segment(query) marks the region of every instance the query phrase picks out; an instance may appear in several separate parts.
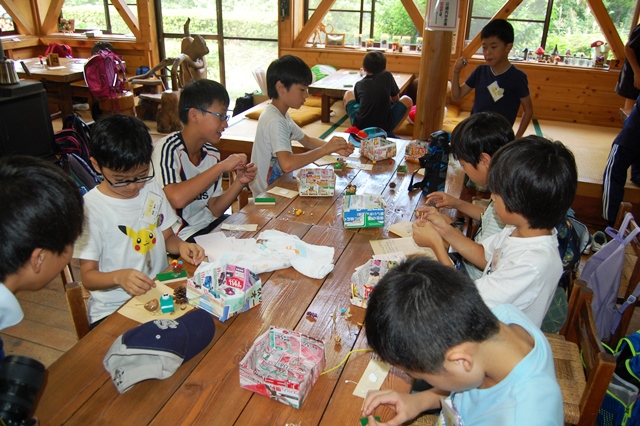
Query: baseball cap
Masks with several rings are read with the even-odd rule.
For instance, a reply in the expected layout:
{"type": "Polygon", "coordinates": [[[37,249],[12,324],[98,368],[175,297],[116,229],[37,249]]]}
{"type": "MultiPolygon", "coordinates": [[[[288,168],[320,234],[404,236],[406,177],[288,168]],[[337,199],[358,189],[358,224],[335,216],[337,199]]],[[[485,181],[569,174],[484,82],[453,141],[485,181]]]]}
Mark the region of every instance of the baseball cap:
{"type": "Polygon", "coordinates": [[[119,392],[123,393],[130,389],[133,385],[141,381],[151,379],[163,379],[171,376],[181,364],[189,360],[209,345],[215,334],[215,325],[212,317],[207,311],[196,309],[174,320],[168,319],[158,319],[138,326],[124,333],[116,339],[108,351],[103,362],[119,392]]]}

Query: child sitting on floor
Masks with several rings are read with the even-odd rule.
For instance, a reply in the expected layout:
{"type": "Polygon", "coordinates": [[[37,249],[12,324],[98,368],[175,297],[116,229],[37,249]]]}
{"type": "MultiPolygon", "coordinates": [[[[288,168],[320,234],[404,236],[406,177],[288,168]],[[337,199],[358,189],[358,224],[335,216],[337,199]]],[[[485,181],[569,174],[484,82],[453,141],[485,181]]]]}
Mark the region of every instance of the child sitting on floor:
{"type": "MultiPolygon", "coordinates": [[[[463,255],[472,263],[483,269],[483,275],[475,281],[481,295],[490,308],[503,303],[510,303],[521,309],[537,326],[541,325],[557,286],[563,270],[558,245],[556,226],[563,219],[573,200],[577,189],[577,170],[573,154],[560,142],[552,142],[537,136],[529,136],[511,142],[498,150],[492,159],[489,174],[489,184],[498,217],[507,225],[501,232],[486,239],[478,246],[463,255]]],[[[413,225],[414,239],[418,245],[432,247],[439,261],[447,265],[453,265],[443,241],[449,238],[454,229],[434,207],[428,207],[413,225]]]]}
{"type": "Polygon", "coordinates": [[[153,144],[148,129],[142,121],[132,116],[117,114],[99,120],[93,127],[90,148],[92,165],[105,179],[84,196],[86,226],[76,246],[75,257],[79,258],[83,285],[91,294],[88,303],[90,320],[92,327],[116,310],[133,296],[144,294],[154,286],[154,278],[168,266],[167,253],[178,254],[189,263],[197,265],[204,259],[204,250],[196,244],[185,242],[173,233],[172,226],[177,221],[177,216],[154,178],[155,172],[151,163],[153,144]]]}
{"type": "Polygon", "coordinates": [[[522,312],[510,305],[499,305],[490,310],[484,303],[472,281],[461,273],[423,257],[413,257],[390,270],[380,281],[370,295],[364,324],[369,345],[384,361],[403,370],[412,377],[426,381],[434,387],[419,393],[407,394],[391,390],[369,391],[363,405],[362,414],[368,417],[369,425],[379,425],[373,415],[379,405],[391,406],[397,414],[383,424],[399,425],[418,416],[423,411],[442,407],[442,414],[447,420],[447,425],[563,425],[562,395],[556,379],[552,352],[546,337],[522,312]]]}

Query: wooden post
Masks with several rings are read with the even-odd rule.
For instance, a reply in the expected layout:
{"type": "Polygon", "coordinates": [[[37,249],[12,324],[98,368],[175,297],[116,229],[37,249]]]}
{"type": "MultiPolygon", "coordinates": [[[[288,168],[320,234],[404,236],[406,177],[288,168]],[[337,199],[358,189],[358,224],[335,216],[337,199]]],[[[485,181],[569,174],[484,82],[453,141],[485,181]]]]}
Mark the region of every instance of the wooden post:
{"type": "Polygon", "coordinates": [[[432,133],[442,128],[446,96],[448,73],[450,62],[452,39],[452,31],[436,31],[424,30],[423,39],[423,47],[420,66],[415,122],[413,138],[426,138],[432,133]]]}

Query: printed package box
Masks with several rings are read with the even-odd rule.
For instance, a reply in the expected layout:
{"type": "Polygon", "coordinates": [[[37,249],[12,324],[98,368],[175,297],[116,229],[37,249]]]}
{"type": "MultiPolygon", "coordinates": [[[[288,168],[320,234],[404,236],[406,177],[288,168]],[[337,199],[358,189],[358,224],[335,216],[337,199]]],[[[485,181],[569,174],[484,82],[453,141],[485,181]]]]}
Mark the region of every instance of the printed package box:
{"type": "Polygon", "coordinates": [[[409,162],[419,163],[419,159],[428,153],[429,144],[429,140],[413,140],[408,143],[405,149],[405,160],[409,162]]]}
{"type": "Polygon", "coordinates": [[[206,310],[223,322],[234,315],[244,312],[261,303],[261,280],[256,274],[245,268],[227,264],[219,264],[203,262],[196,270],[193,277],[187,280],[187,289],[189,304],[206,310]]]}
{"type": "Polygon", "coordinates": [[[335,183],[336,179],[334,170],[331,168],[302,168],[297,176],[299,193],[300,196],[333,196],[335,192],[335,183]]]}
{"type": "Polygon", "coordinates": [[[323,342],[291,330],[278,328],[271,326],[269,330],[257,338],[239,365],[241,387],[251,391],[299,409],[310,390],[317,380],[325,366],[325,347],[323,342]]]}
{"type": "Polygon", "coordinates": [[[360,151],[361,155],[373,161],[373,160],[377,161],[394,157],[396,154],[397,147],[395,142],[388,140],[383,137],[374,137],[361,140],[360,151]]]}
{"type": "Polygon", "coordinates": [[[397,252],[380,255],[376,255],[366,263],[357,268],[351,277],[351,297],[350,301],[353,305],[366,308],[369,295],[373,289],[384,275],[392,268],[396,266],[406,258],[403,252],[397,252]]]}
{"type": "Polygon", "coordinates": [[[385,204],[382,195],[363,194],[361,195],[345,195],[343,203],[343,219],[345,228],[364,228],[383,227],[385,220],[385,204]]]}

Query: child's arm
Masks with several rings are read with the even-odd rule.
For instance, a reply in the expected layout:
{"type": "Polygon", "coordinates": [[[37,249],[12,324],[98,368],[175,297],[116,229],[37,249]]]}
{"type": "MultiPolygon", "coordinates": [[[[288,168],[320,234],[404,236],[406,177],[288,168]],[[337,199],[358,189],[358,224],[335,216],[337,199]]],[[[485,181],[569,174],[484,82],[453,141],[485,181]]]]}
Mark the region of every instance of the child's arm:
{"type": "Polygon", "coordinates": [[[461,69],[465,67],[467,63],[466,59],[463,57],[459,57],[454,64],[452,87],[451,96],[452,101],[456,102],[460,100],[469,93],[472,89],[464,83],[461,86],[459,80],[460,80],[459,76],[461,69]]]}
{"type": "Polygon", "coordinates": [[[280,166],[283,172],[287,173],[303,167],[324,156],[335,152],[341,155],[347,156],[351,154],[354,149],[353,145],[347,142],[344,138],[335,136],[326,142],[318,138],[310,137],[306,134],[299,142],[306,148],[310,150],[306,152],[297,154],[286,151],[280,151],[276,153],[280,166]]]}
{"type": "Polygon", "coordinates": [[[243,188],[255,178],[257,172],[257,168],[253,163],[249,163],[244,168],[237,171],[237,177],[231,186],[219,196],[211,198],[208,203],[208,207],[214,216],[218,217],[222,216],[229,207],[237,198],[243,188]]]}
{"type": "Polygon", "coordinates": [[[439,191],[431,193],[426,197],[425,204],[417,209],[419,212],[423,212],[427,207],[430,202],[435,202],[435,208],[452,208],[476,220],[481,220],[481,216],[484,212],[485,208],[473,204],[452,196],[444,192],[439,191]]]}
{"type": "Polygon", "coordinates": [[[519,127],[515,136],[517,139],[523,136],[528,126],[532,119],[533,115],[533,107],[531,99],[532,97],[528,96],[520,99],[521,103],[523,107],[523,114],[520,123],[519,127]]]}
{"type": "Polygon", "coordinates": [[[437,390],[439,389],[429,389],[429,390],[413,394],[401,393],[391,390],[369,391],[363,404],[362,415],[369,418],[368,425],[378,425],[378,422],[374,419],[373,415],[375,411],[380,405],[389,406],[396,412],[396,416],[386,422],[387,425],[401,425],[405,422],[416,417],[423,411],[433,409],[440,407],[440,398],[448,396],[448,392],[437,390]]]}
{"type": "Polygon", "coordinates": [[[447,266],[454,266],[453,262],[449,256],[443,240],[438,233],[432,224],[425,220],[419,219],[412,225],[414,240],[418,246],[431,248],[434,252],[438,261],[447,266]]]}
{"type": "Polygon", "coordinates": [[[172,228],[168,228],[162,232],[165,242],[166,250],[172,254],[178,254],[188,262],[194,265],[198,265],[203,261],[205,253],[203,248],[197,244],[193,243],[188,243],[184,241],[176,235],[173,232],[172,228]]]}
{"type": "Polygon", "coordinates": [[[229,157],[191,179],[167,185],[163,188],[166,196],[173,208],[178,209],[184,208],[209,187],[213,182],[217,181],[222,172],[236,170],[242,168],[247,162],[247,158],[245,154],[232,154],[229,157]]]}
{"type": "Polygon", "coordinates": [[[83,286],[88,290],[105,290],[120,287],[133,296],[143,295],[152,288],[155,287],[154,281],[142,272],[132,269],[123,269],[110,272],[100,272],[98,261],[90,260],[80,259],[80,268],[83,286]]]}

